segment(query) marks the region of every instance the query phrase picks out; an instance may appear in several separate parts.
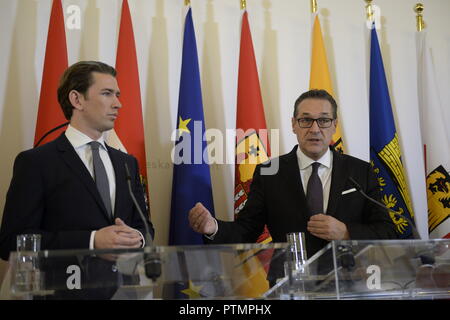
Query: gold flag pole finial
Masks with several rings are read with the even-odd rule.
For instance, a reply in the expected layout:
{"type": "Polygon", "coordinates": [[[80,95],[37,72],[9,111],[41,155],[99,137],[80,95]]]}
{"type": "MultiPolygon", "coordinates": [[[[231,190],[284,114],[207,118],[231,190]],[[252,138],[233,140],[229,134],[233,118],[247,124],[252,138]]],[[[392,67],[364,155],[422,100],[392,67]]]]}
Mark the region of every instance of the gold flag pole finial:
{"type": "Polygon", "coordinates": [[[422,13],[424,9],[424,8],[423,4],[419,3],[417,3],[414,8],[414,10],[416,13],[417,14],[416,18],[417,26],[417,30],[418,32],[422,31],[425,27],[425,22],[424,22],[422,13]]]}
{"type": "Polygon", "coordinates": [[[242,0],[240,1],[241,9],[242,10],[246,10],[246,0],[242,0]]]}
{"type": "Polygon", "coordinates": [[[185,6],[189,6],[190,4],[190,0],[186,0],[184,1],[185,5],[185,6]]]}
{"type": "Polygon", "coordinates": [[[316,13],[317,11],[317,0],[311,0],[311,11],[312,13],[316,13]]]}
{"type": "Polygon", "coordinates": [[[372,0],[364,0],[367,4],[365,8],[366,8],[366,12],[367,20],[371,22],[375,21],[374,20],[374,15],[372,5],[372,0]]]}

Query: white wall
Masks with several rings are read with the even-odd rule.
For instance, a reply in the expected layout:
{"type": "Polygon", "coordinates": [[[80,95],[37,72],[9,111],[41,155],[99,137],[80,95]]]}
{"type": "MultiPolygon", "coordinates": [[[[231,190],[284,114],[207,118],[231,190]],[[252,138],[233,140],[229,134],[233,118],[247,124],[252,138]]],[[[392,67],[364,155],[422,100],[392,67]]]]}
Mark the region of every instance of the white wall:
{"type": "MultiPolygon", "coordinates": [[[[184,13],[184,0],[129,0],[136,40],[144,116],[152,217],[156,230],[156,243],[162,245],[168,242],[172,172],[170,153],[173,143],[169,138],[176,122],[184,13]]],[[[13,160],[18,152],[32,147],[43,66],[51,0],[0,0],[0,164],[0,209],[4,207],[5,196],[11,179],[13,160]]],[[[300,93],[308,89],[309,79],[310,35],[311,24],[309,0],[248,0],[247,4],[268,127],[280,129],[280,153],[286,153],[297,142],[289,126],[293,103],[300,93]]],[[[334,85],[339,105],[347,153],[367,160],[369,156],[368,105],[368,31],[365,24],[365,3],[361,0],[319,0],[319,11],[334,85]]],[[[415,15],[412,9],[417,0],[377,0],[373,2],[381,8],[382,29],[378,31],[390,90],[392,103],[413,203],[422,235],[426,235],[426,204],[418,122],[415,34],[415,15]]],[[[238,0],[191,0],[199,53],[205,114],[207,127],[221,129],[234,128],[241,13],[238,0]]],[[[64,11],[71,3],[80,6],[82,13],[82,30],[66,30],[69,65],[79,60],[96,59],[114,65],[121,0],[63,0],[64,11]]],[[[422,0],[429,34],[428,41],[432,47],[441,97],[446,107],[446,121],[450,123],[449,99],[450,93],[450,0],[422,0]]],[[[233,204],[233,165],[216,165],[211,168],[216,213],[219,218],[231,219],[233,204]]]]}

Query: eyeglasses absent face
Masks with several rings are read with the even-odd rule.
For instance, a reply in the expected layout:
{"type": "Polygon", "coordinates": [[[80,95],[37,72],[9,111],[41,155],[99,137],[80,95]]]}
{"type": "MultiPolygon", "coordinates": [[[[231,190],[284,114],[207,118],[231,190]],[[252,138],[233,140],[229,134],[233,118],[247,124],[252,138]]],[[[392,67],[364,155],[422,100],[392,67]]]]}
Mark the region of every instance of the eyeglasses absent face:
{"type": "Polygon", "coordinates": [[[300,128],[311,128],[314,122],[315,121],[316,121],[319,128],[329,128],[331,125],[334,119],[332,118],[319,118],[315,119],[311,118],[299,118],[297,119],[296,119],[300,128]]]}

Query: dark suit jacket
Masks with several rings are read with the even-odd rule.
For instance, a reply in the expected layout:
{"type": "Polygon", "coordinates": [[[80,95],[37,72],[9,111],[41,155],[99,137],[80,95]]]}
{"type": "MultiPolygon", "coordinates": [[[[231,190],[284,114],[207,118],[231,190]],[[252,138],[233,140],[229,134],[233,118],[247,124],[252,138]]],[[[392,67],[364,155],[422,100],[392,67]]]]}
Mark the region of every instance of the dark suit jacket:
{"type": "MultiPolygon", "coordinates": [[[[328,241],[317,238],[307,231],[307,224],[310,215],[307,208],[306,197],[302,184],[296,152],[297,145],[291,152],[279,157],[279,169],[275,175],[261,175],[261,169],[271,164],[263,164],[256,167],[247,202],[235,221],[231,222],[218,221],[218,232],[215,236],[213,243],[249,243],[256,242],[266,223],[274,242],[287,242],[286,234],[290,232],[305,232],[305,239],[308,258],[326,245],[328,241]]],[[[380,200],[381,194],[376,178],[369,163],[353,157],[333,152],[333,162],[331,186],[327,210],[326,214],[332,216],[346,224],[351,239],[389,239],[396,238],[395,227],[387,211],[366,200],[360,193],[354,192],[343,195],[340,193],[354,187],[349,179],[350,176],[359,183],[367,194],[376,199],[380,200]]]]}
{"type": "MultiPolygon", "coordinates": [[[[80,158],[64,134],[53,141],[40,147],[22,152],[17,157],[15,161],[12,180],[7,194],[0,234],[0,258],[7,260],[10,252],[16,250],[16,235],[26,233],[37,233],[42,235],[41,250],[54,249],[78,249],[89,248],[89,243],[91,232],[113,224],[113,219],[108,215],[94,181],[92,177],[80,158]]],[[[129,194],[124,164],[127,163],[130,170],[133,192],[143,212],[147,213],[142,185],[140,183],[138,166],[137,161],[134,157],[107,146],[108,152],[114,168],[116,181],[115,217],[121,218],[127,225],[138,230],[145,236],[145,228],[129,194]]],[[[153,237],[154,231],[151,222],[147,220],[153,237]]]]}

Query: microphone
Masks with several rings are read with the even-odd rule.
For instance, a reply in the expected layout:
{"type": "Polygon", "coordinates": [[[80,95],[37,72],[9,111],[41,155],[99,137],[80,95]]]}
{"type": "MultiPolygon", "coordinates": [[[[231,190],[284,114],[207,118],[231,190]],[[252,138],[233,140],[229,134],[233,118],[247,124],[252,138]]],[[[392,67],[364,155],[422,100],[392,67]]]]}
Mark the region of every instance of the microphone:
{"type": "Polygon", "coordinates": [[[353,271],[355,268],[356,263],[352,248],[352,246],[339,245],[337,248],[338,253],[338,257],[341,265],[345,270],[349,271],[353,271]]]}
{"type": "Polygon", "coordinates": [[[153,240],[151,235],[149,229],[146,219],[136,199],[132,190],[131,183],[131,177],[127,163],[125,161],[126,178],[128,186],[129,193],[145,227],[145,231],[144,259],[144,266],[146,277],[155,281],[161,274],[161,260],[158,253],[154,251],[153,240]],[[150,248],[147,252],[145,248],[150,248]]]}
{"type": "Polygon", "coordinates": [[[394,214],[397,218],[403,218],[407,220],[411,227],[412,233],[414,239],[421,239],[421,238],[415,226],[415,225],[409,217],[401,215],[401,214],[394,210],[386,206],[380,202],[372,198],[365,193],[360,185],[351,177],[349,177],[349,179],[353,184],[358,192],[362,195],[367,199],[372,202],[394,214]]]}
{"type": "MultiPolygon", "coordinates": [[[[421,240],[421,238],[416,228],[414,223],[406,216],[404,216],[380,202],[372,198],[365,193],[360,185],[350,176],[349,179],[355,187],[358,192],[370,201],[394,214],[398,218],[405,218],[411,226],[412,234],[413,238],[421,240]]],[[[427,252],[421,253],[416,253],[422,264],[425,265],[434,264],[435,262],[433,255],[427,252]]]]}

